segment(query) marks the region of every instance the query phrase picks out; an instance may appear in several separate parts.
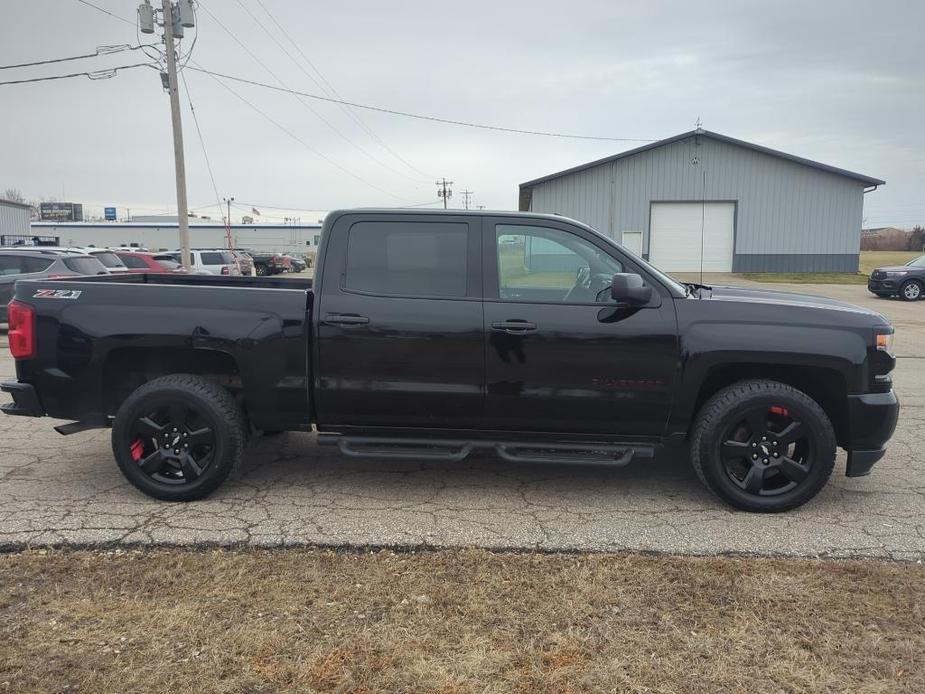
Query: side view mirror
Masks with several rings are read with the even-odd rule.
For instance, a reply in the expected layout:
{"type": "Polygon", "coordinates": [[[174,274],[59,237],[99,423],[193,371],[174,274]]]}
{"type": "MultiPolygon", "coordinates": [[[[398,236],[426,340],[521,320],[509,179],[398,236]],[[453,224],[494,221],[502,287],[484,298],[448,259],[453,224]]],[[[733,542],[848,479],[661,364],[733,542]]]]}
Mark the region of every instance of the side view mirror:
{"type": "Polygon", "coordinates": [[[633,306],[639,306],[647,304],[651,300],[652,292],[652,288],[645,285],[643,279],[640,275],[631,273],[618,273],[613,276],[611,287],[611,296],[616,302],[633,306]]]}

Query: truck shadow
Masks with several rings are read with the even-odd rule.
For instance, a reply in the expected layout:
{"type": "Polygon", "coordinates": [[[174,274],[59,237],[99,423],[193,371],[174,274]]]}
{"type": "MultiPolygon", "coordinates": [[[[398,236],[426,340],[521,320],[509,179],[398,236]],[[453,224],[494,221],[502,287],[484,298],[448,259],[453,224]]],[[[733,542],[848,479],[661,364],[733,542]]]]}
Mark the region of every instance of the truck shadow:
{"type": "Polygon", "coordinates": [[[515,463],[502,460],[489,452],[477,452],[460,462],[354,458],[342,455],[337,449],[318,445],[313,434],[286,433],[276,437],[258,439],[250,446],[243,468],[226,485],[233,488],[238,483],[256,486],[272,495],[276,486],[284,494],[298,493],[300,488],[322,494],[347,494],[386,499],[401,503],[428,498],[448,490],[469,490],[475,493],[465,495],[475,507],[487,497],[520,493],[525,488],[562,499],[571,490],[585,495],[599,492],[661,497],[683,495],[702,500],[706,494],[691,467],[686,449],[670,449],[651,459],[640,459],[620,468],[600,465],[515,463]]]}

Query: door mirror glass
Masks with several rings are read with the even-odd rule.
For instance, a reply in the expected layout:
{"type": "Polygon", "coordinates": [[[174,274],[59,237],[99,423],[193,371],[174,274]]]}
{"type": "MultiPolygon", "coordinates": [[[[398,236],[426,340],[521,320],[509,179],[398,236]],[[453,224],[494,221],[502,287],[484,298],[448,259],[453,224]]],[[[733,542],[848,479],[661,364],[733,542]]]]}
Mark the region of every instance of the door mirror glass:
{"type": "Polygon", "coordinates": [[[643,279],[640,275],[631,273],[618,273],[613,276],[611,287],[611,296],[616,302],[633,306],[641,306],[647,304],[651,300],[652,294],[652,288],[644,283],[643,279]]]}

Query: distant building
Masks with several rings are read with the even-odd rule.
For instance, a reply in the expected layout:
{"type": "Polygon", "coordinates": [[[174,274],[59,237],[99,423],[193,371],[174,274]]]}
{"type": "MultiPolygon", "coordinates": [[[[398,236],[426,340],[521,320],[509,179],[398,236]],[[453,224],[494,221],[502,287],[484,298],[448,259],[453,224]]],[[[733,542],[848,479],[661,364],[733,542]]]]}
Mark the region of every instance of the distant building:
{"type": "MultiPolygon", "coordinates": [[[[152,250],[175,249],[179,248],[179,234],[177,222],[132,222],[128,223],[110,222],[58,223],[32,222],[31,233],[36,236],[60,236],[60,244],[67,246],[87,246],[104,247],[137,246],[152,250]]],[[[231,234],[235,248],[275,252],[302,253],[316,250],[320,238],[321,224],[282,225],[278,224],[231,224],[231,234]]],[[[192,248],[226,248],[226,233],[224,225],[219,223],[197,223],[191,219],[189,227],[192,248]]]]}
{"type": "MultiPolygon", "coordinates": [[[[0,234],[4,237],[27,237],[30,233],[31,205],[0,198],[0,234]]],[[[3,239],[0,243],[10,244],[15,243],[15,239],[3,239]]]]}
{"type": "Polygon", "coordinates": [[[905,229],[893,226],[889,226],[885,227],[871,228],[862,229],[861,232],[862,237],[873,237],[885,235],[890,235],[900,233],[906,233],[905,229]]]}
{"type": "Polygon", "coordinates": [[[883,185],[885,181],[708,131],[699,129],[520,184],[519,210],[566,215],[586,223],[667,271],[688,272],[857,272],[864,195],[883,185]]]}

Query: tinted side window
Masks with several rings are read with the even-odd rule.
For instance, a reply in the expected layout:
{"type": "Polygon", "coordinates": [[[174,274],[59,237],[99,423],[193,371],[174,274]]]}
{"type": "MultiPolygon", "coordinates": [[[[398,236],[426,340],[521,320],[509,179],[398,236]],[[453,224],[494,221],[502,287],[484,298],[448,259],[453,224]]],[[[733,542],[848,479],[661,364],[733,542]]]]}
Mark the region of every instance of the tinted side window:
{"type": "Polygon", "coordinates": [[[218,252],[203,252],[200,254],[201,260],[203,265],[220,265],[232,263],[234,261],[226,261],[224,258],[222,253],[218,252]]]}
{"type": "Polygon", "coordinates": [[[34,273],[41,272],[48,268],[53,262],[54,258],[40,258],[28,257],[15,254],[0,255],[0,275],[13,275],[34,273]]]}
{"type": "Polygon", "coordinates": [[[359,222],[351,227],[348,238],[345,284],[346,288],[378,294],[443,297],[465,297],[467,293],[467,269],[468,225],[460,223],[420,222],[359,222]]]}

